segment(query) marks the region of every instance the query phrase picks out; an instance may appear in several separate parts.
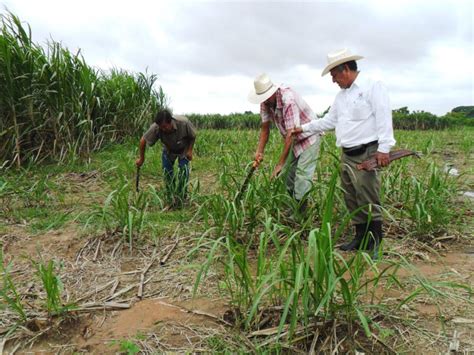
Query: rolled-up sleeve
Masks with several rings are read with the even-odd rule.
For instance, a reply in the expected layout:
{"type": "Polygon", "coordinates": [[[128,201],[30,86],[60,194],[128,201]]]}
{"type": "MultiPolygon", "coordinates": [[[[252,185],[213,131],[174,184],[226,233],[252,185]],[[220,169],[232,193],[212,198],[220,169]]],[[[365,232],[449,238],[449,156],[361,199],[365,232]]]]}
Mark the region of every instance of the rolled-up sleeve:
{"type": "Polygon", "coordinates": [[[260,114],[262,122],[263,123],[271,121],[272,117],[270,113],[268,111],[265,105],[265,104],[262,103],[260,106],[260,114]]]}
{"type": "Polygon", "coordinates": [[[196,137],[196,130],[192,123],[188,121],[186,127],[186,129],[188,137],[190,140],[194,140],[196,137]]]}
{"type": "Polygon", "coordinates": [[[391,148],[395,145],[396,141],[395,142],[393,131],[392,114],[388,92],[385,86],[380,82],[376,82],[373,87],[372,92],[372,105],[375,117],[378,140],[378,151],[384,153],[389,153],[391,148]]]}
{"type": "Polygon", "coordinates": [[[296,104],[292,101],[290,104],[285,107],[284,112],[283,114],[285,127],[287,131],[291,130],[296,127],[300,127],[300,111],[296,104]]]}
{"type": "Polygon", "coordinates": [[[148,146],[153,146],[160,138],[159,126],[155,123],[152,123],[152,124],[148,130],[147,130],[143,136],[148,146]]]}

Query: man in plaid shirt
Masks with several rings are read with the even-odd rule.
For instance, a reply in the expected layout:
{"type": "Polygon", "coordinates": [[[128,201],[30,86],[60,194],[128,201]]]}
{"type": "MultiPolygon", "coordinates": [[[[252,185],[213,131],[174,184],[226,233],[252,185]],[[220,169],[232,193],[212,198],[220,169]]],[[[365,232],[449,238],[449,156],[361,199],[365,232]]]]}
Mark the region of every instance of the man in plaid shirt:
{"type": "Polygon", "coordinates": [[[293,136],[291,133],[293,129],[311,121],[316,118],[314,113],[305,101],[292,89],[283,85],[277,86],[273,84],[267,74],[260,74],[254,81],[255,90],[250,92],[248,98],[251,103],[260,104],[260,110],[262,122],[258,146],[255,156],[256,166],[263,160],[264,150],[269,137],[271,121],[275,123],[284,139],[284,146],[278,162],[272,173],[272,178],[278,177],[286,164],[287,173],[286,182],[288,191],[300,204],[300,211],[304,211],[307,205],[306,194],[310,190],[319,152],[320,137],[319,133],[303,133],[293,136]]]}

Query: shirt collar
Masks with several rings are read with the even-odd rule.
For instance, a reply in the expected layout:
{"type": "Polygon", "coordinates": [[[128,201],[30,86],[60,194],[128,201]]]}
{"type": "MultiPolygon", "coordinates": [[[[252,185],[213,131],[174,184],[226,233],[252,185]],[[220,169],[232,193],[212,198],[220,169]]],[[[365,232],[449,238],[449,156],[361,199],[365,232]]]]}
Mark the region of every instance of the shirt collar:
{"type": "Polygon", "coordinates": [[[361,80],[361,73],[359,72],[357,76],[351,85],[347,90],[349,91],[353,89],[359,88],[360,84],[363,79],[363,77],[361,80]]]}
{"type": "Polygon", "coordinates": [[[359,73],[356,79],[351,86],[351,88],[353,88],[365,91],[366,90],[370,88],[373,82],[373,78],[366,76],[359,72],[359,73]]]}

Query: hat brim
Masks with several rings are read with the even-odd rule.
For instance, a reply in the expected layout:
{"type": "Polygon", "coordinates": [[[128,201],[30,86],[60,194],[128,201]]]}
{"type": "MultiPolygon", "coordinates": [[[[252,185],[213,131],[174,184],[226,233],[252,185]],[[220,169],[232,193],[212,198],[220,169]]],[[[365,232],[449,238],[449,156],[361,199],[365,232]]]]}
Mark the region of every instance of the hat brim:
{"type": "Polygon", "coordinates": [[[255,91],[251,91],[248,95],[248,99],[250,103],[256,104],[260,104],[267,100],[269,98],[278,90],[279,86],[278,85],[274,85],[268,90],[262,94],[256,94],[255,91]]]}
{"type": "Polygon", "coordinates": [[[342,58],[340,59],[327,65],[323,71],[321,75],[322,76],[323,76],[330,72],[332,69],[341,64],[352,60],[357,60],[365,58],[362,56],[357,55],[353,55],[348,57],[342,58]]]}

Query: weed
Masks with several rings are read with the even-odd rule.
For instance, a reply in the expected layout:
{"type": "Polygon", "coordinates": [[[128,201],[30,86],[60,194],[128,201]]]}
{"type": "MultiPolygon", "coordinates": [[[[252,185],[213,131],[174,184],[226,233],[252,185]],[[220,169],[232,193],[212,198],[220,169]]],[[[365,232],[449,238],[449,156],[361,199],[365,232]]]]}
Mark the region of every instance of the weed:
{"type": "Polygon", "coordinates": [[[31,260],[32,263],[36,270],[37,275],[41,281],[46,294],[46,308],[50,316],[57,315],[61,315],[75,307],[71,304],[63,305],[62,298],[63,285],[59,277],[55,271],[55,262],[52,260],[46,263],[42,259],[40,254],[40,261],[38,262],[31,260]]]}
{"type": "Polygon", "coordinates": [[[11,269],[13,264],[9,263],[5,268],[4,263],[3,250],[3,246],[4,245],[0,244],[0,272],[2,275],[3,284],[0,290],[0,296],[3,301],[9,309],[15,313],[20,319],[23,323],[27,320],[27,316],[23,305],[21,300],[21,296],[18,292],[10,274],[11,269]]]}
{"type": "Polygon", "coordinates": [[[91,223],[95,221],[110,234],[117,231],[128,241],[130,249],[132,249],[133,241],[134,237],[139,237],[143,229],[147,219],[147,211],[149,204],[149,194],[145,192],[136,193],[131,191],[130,186],[127,182],[123,182],[121,186],[117,189],[112,191],[106,198],[103,206],[96,206],[94,210],[87,219],[86,223],[86,227],[91,223]]]}
{"type": "Polygon", "coordinates": [[[131,340],[121,340],[119,343],[120,351],[125,353],[128,355],[133,355],[137,354],[141,351],[139,346],[131,340]]]}

